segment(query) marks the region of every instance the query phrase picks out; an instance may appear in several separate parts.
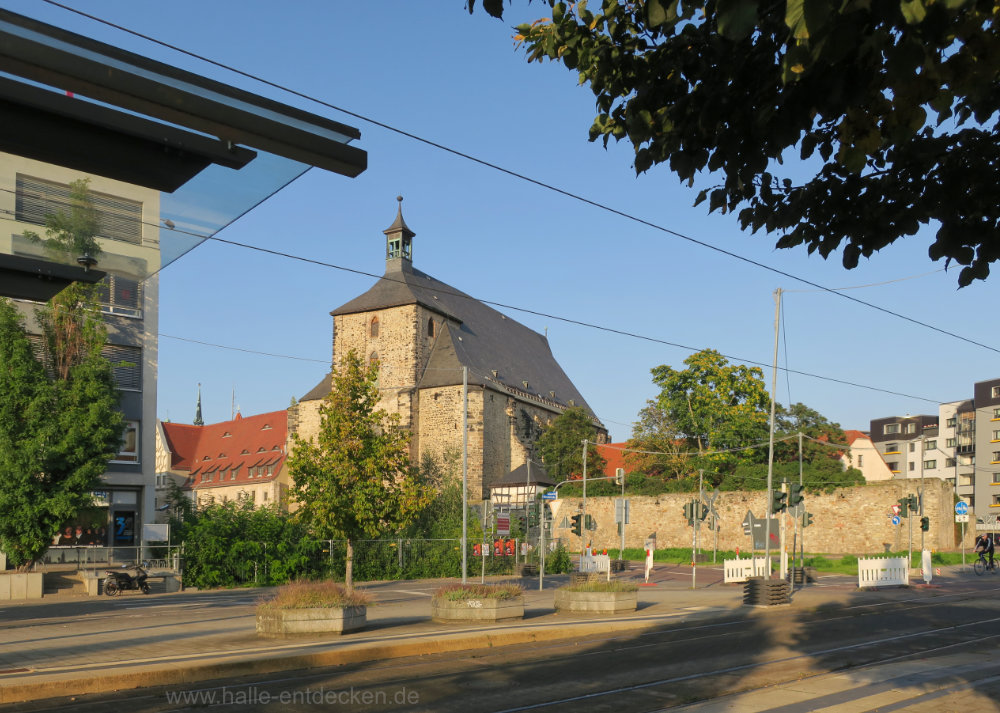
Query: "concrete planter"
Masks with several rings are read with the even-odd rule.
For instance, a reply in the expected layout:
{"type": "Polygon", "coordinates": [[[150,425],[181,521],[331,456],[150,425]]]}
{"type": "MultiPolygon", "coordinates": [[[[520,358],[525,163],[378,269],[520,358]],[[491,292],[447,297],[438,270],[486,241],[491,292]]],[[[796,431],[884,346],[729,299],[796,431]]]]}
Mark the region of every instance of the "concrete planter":
{"type": "Polygon", "coordinates": [[[312,608],[265,610],[257,613],[256,628],[258,635],[266,637],[280,637],[319,634],[342,634],[362,629],[366,624],[366,605],[340,608],[312,608]]]}
{"type": "Polygon", "coordinates": [[[436,597],[432,599],[432,619],[437,622],[495,622],[524,619],[524,599],[522,595],[518,597],[504,600],[487,598],[459,600],[454,601],[436,597]]]}
{"type": "Polygon", "coordinates": [[[7,600],[16,600],[39,599],[43,597],[43,573],[39,572],[0,574],[0,601],[7,600]]]}
{"type": "Polygon", "coordinates": [[[571,591],[567,589],[557,589],[555,593],[554,604],[556,611],[603,613],[611,613],[634,612],[637,607],[637,592],[620,592],[571,591]]]}

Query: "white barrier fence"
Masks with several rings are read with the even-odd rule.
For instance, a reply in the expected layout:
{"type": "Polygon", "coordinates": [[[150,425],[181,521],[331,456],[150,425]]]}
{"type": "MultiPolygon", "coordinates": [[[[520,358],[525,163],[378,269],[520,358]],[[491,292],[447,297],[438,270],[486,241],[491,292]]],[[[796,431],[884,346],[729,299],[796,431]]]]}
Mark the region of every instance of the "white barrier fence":
{"type": "Polygon", "coordinates": [[[892,586],[909,586],[909,565],[905,557],[895,557],[891,558],[858,558],[858,588],[892,586]]]}
{"type": "Polygon", "coordinates": [[[610,573],[610,555],[595,555],[587,551],[584,555],[581,561],[580,572],[599,572],[610,573]]]}
{"type": "Polygon", "coordinates": [[[732,583],[745,582],[751,577],[766,577],[770,572],[770,558],[761,557],[744,558],[730,559],[724,561],[724,583],[732,583]]]}

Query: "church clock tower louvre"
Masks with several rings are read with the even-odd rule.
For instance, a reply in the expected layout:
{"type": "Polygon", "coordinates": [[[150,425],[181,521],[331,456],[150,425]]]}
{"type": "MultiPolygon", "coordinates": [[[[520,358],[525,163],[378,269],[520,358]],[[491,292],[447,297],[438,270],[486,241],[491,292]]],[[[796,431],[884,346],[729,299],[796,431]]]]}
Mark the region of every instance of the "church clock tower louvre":
{"type": "MultiPolygon", "coordinates": [[[[607,442],[607,431],[552,355],[546,337],[413,266],[413,233],[402,216],[402,197],[398,197],[396,220],[386,230],[385,273],[368,291],[333,310],[333,361],[337,365],[350,350],[379,363],[380,408],[401,415],[401,425],[412,433],[411,457],[416,464],[427,454],[439,458],[447,449],[462,450],[462,367],[468,367],[469,479],[470,499],[489,498],[489,487],[525,463],[542,427],[571,406],[581,406],[592,414],[596,442],[607,442]]],[[[299,400],[288,424],[306,439],[318,432],[320,400],[330,391],[330,375],[299,400]]]]}

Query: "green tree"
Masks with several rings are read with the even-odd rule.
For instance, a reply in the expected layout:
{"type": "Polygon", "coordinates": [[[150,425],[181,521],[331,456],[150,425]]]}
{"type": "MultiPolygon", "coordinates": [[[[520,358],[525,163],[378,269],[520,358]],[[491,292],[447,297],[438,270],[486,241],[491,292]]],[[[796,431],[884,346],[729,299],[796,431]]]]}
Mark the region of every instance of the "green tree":
{"type": "Polygon", "coordinates": [[[596,426],[589,412],[584,407],[576,406],[568,408],[549,424],[545,426],[537,441],[538,451],[544,463],[548,475],[557,482],[582,477],[583,467],[583,441],[588,440],[587,459],[588,475],[592,477],[603,477],[606,462],[596,448],[596,426]]]}
{"type": "Polygon", "coordinates": [[[706,483],[716,482],[719,475],[740,462],[752,462],[759,458],[760,449],[726,452],[718,452],[743,448],[766,441],[769,433],[769,398],[760,368],[731,364],[718,352],[709,349],[691,355],[683,361],[687,368],[679,371],[663,364],[652,369],[653,381],[662,390],[654,402],[661,414],[656,417],[686,446],[685,450],[698,453],[696,467],[706,468],[706,483]]]}
{"type": "Polygon", "coordinates": [[[44,554],[62,523],[92,502],[91,491],[97,488],[107,463],[120,449],[124,424],[111,366],[100,354],[106,337],[100,311],[93,298],[93,291],[76,285],[57,295],[39,318],[44,334],[40,360],[36,357],[21,317],[11,302],[0,298],[0,483],[0,546],[15,567],[25,571],[44,554]]]}
{"type": "Polygon", "coordinates": [[[89,178],[84,178],[69,183],[70,195],[69,203],[66,210],[60,210],[46,216],[45,226],[46,238],[44,239],[32,231],[24,231],[23,236],[33,241],[42,243],[50,257],[58,262],[71,263],[78,260],[82,263],[90,258],[96,265],[96,258],[103,252],[96,238],[100,228],[99,216],[89,191],[89,178]]]}
{"type": "Polygon", "coordinates": [[[830,421],[820,413],[801,403],[795,403],[788,407],[779,405],[776,410],[776,426],[775,461],[793,462],[797,463],[799,458],[799,445],[796,436],[800,431],[805,436],[802,440],[803,461],[807,463],[823,460],[833,460],[839,464],[842,451],[833,445],[846,445],[846,437],[839,424],[830,421]]]}
{"type": "Polygon", "coordinates": [[[628,448],[634,450],[626,455],[626,462],[631,470],[637,471],[654,478],[666,480],[683,480],[691,475],[692,463],[687,442],[678,431],[673,421],[668,418],[667,412],[659,407],[656,402],[651,401],[639,412],[639,420],[634,424],[632,437],[628,442],[628,448]]]}
{"type": "Polygon", "coordinates": [[[407,526],[430,501],[430,492],[410,463],[408,452],[409,433],[399,427],[399,416],[378,409],[378,363],[373,361],[367,367],[352,350],[332,375],[332,388],[320,407],[320,425],[316,440],[305,441],[297,436],[288,463],[295,498],[300,505],[297,513],[319,539],[346,539],[345,585],[353,589],[353,545],[357,539],[397,532],[407,526]]]}
{"type": "MultiPolygon", "coordinates": [[[[842,262],[846,268],[926,224],[937,225],[928,256],[964,265],[958,276],[960,286],[985,277],[1000,252],[995,236],[1000,225],[1000,207],[991,190],[1000,180],[1000,93],[996,92],[1000,53],[996,0],[784,0],[710,0],[704,3],[648,0],[567,3],[548,0],[552,17],[517,27],[516,41],[525,47],[528,61],[559,60],[594,91],[598,113],[590,129],[590,140],[628,139],[633,144],[637,174],[661,162],[691,186],[699,173],[717,174],[719,183],[700,192],[695,203],[708,199],[709,210],[736,211],[742,228],[777,233],[780,249],[801,245],[826,257],[843,244],[842,262]]],[[[485,10],[502,17],[503,0],[483,0],[485,10]]],[[[476,0],[466,0],[471,13],[476,0]]]]}

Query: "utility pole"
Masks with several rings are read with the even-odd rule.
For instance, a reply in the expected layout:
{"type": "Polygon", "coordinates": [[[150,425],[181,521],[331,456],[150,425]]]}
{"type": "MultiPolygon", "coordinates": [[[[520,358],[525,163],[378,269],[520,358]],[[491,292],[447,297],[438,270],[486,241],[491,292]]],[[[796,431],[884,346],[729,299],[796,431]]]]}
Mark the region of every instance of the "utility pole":
{"type": "Polygon", "coordinates": [[[782,290],[778,288],[774,291],[775,301],[774,352],[772,375],[770,413],[769,445],[767,479],[767,499],[765,533],[765,568],[767,566],[766,579],[771,579],[771,574],[769,561],[770,549],[770,526],[772,514],[773,472],[774,448],[775,414],[775,399],[779,342],[780,310],[782,290]]]}
{"type": "Polygon", "coordinates": [[[463,429],[462,452],[462,573],[462,583],[467,584],[467,557],[468,545],[467,536],[468,514],[468,402],[468,367],[463,365],[462,416],[463,429]]]}
{"type": "Polygon", "coordinates": [[[580,563],[582,568],[583,559],[585,550],[585,540],[587,529],[586,500],[587,472],[587,453],[588,439],[583,439],[582,468],[583,483],[582,488],[582,514],[580,531],[581,533],[580,558],[580,563]]]}
{"type": "MultiPolygon", "coordinates": [[[[805,585],[804,554],[804,531],[806,506],[803,500],[800,507],[801,533],[799,537],[800,553],[800,562],[799,567],[802,574],[802,584],[805,585]]],[[[799,485],[803,486],[803,435],[800,430],[798,434],[799,448],[799,485]]],[[[796,532],[799,532],[799,524],[796,524],[796,532]]],[[[795,552],[793,548],[793,562],[795,552]]]]}

